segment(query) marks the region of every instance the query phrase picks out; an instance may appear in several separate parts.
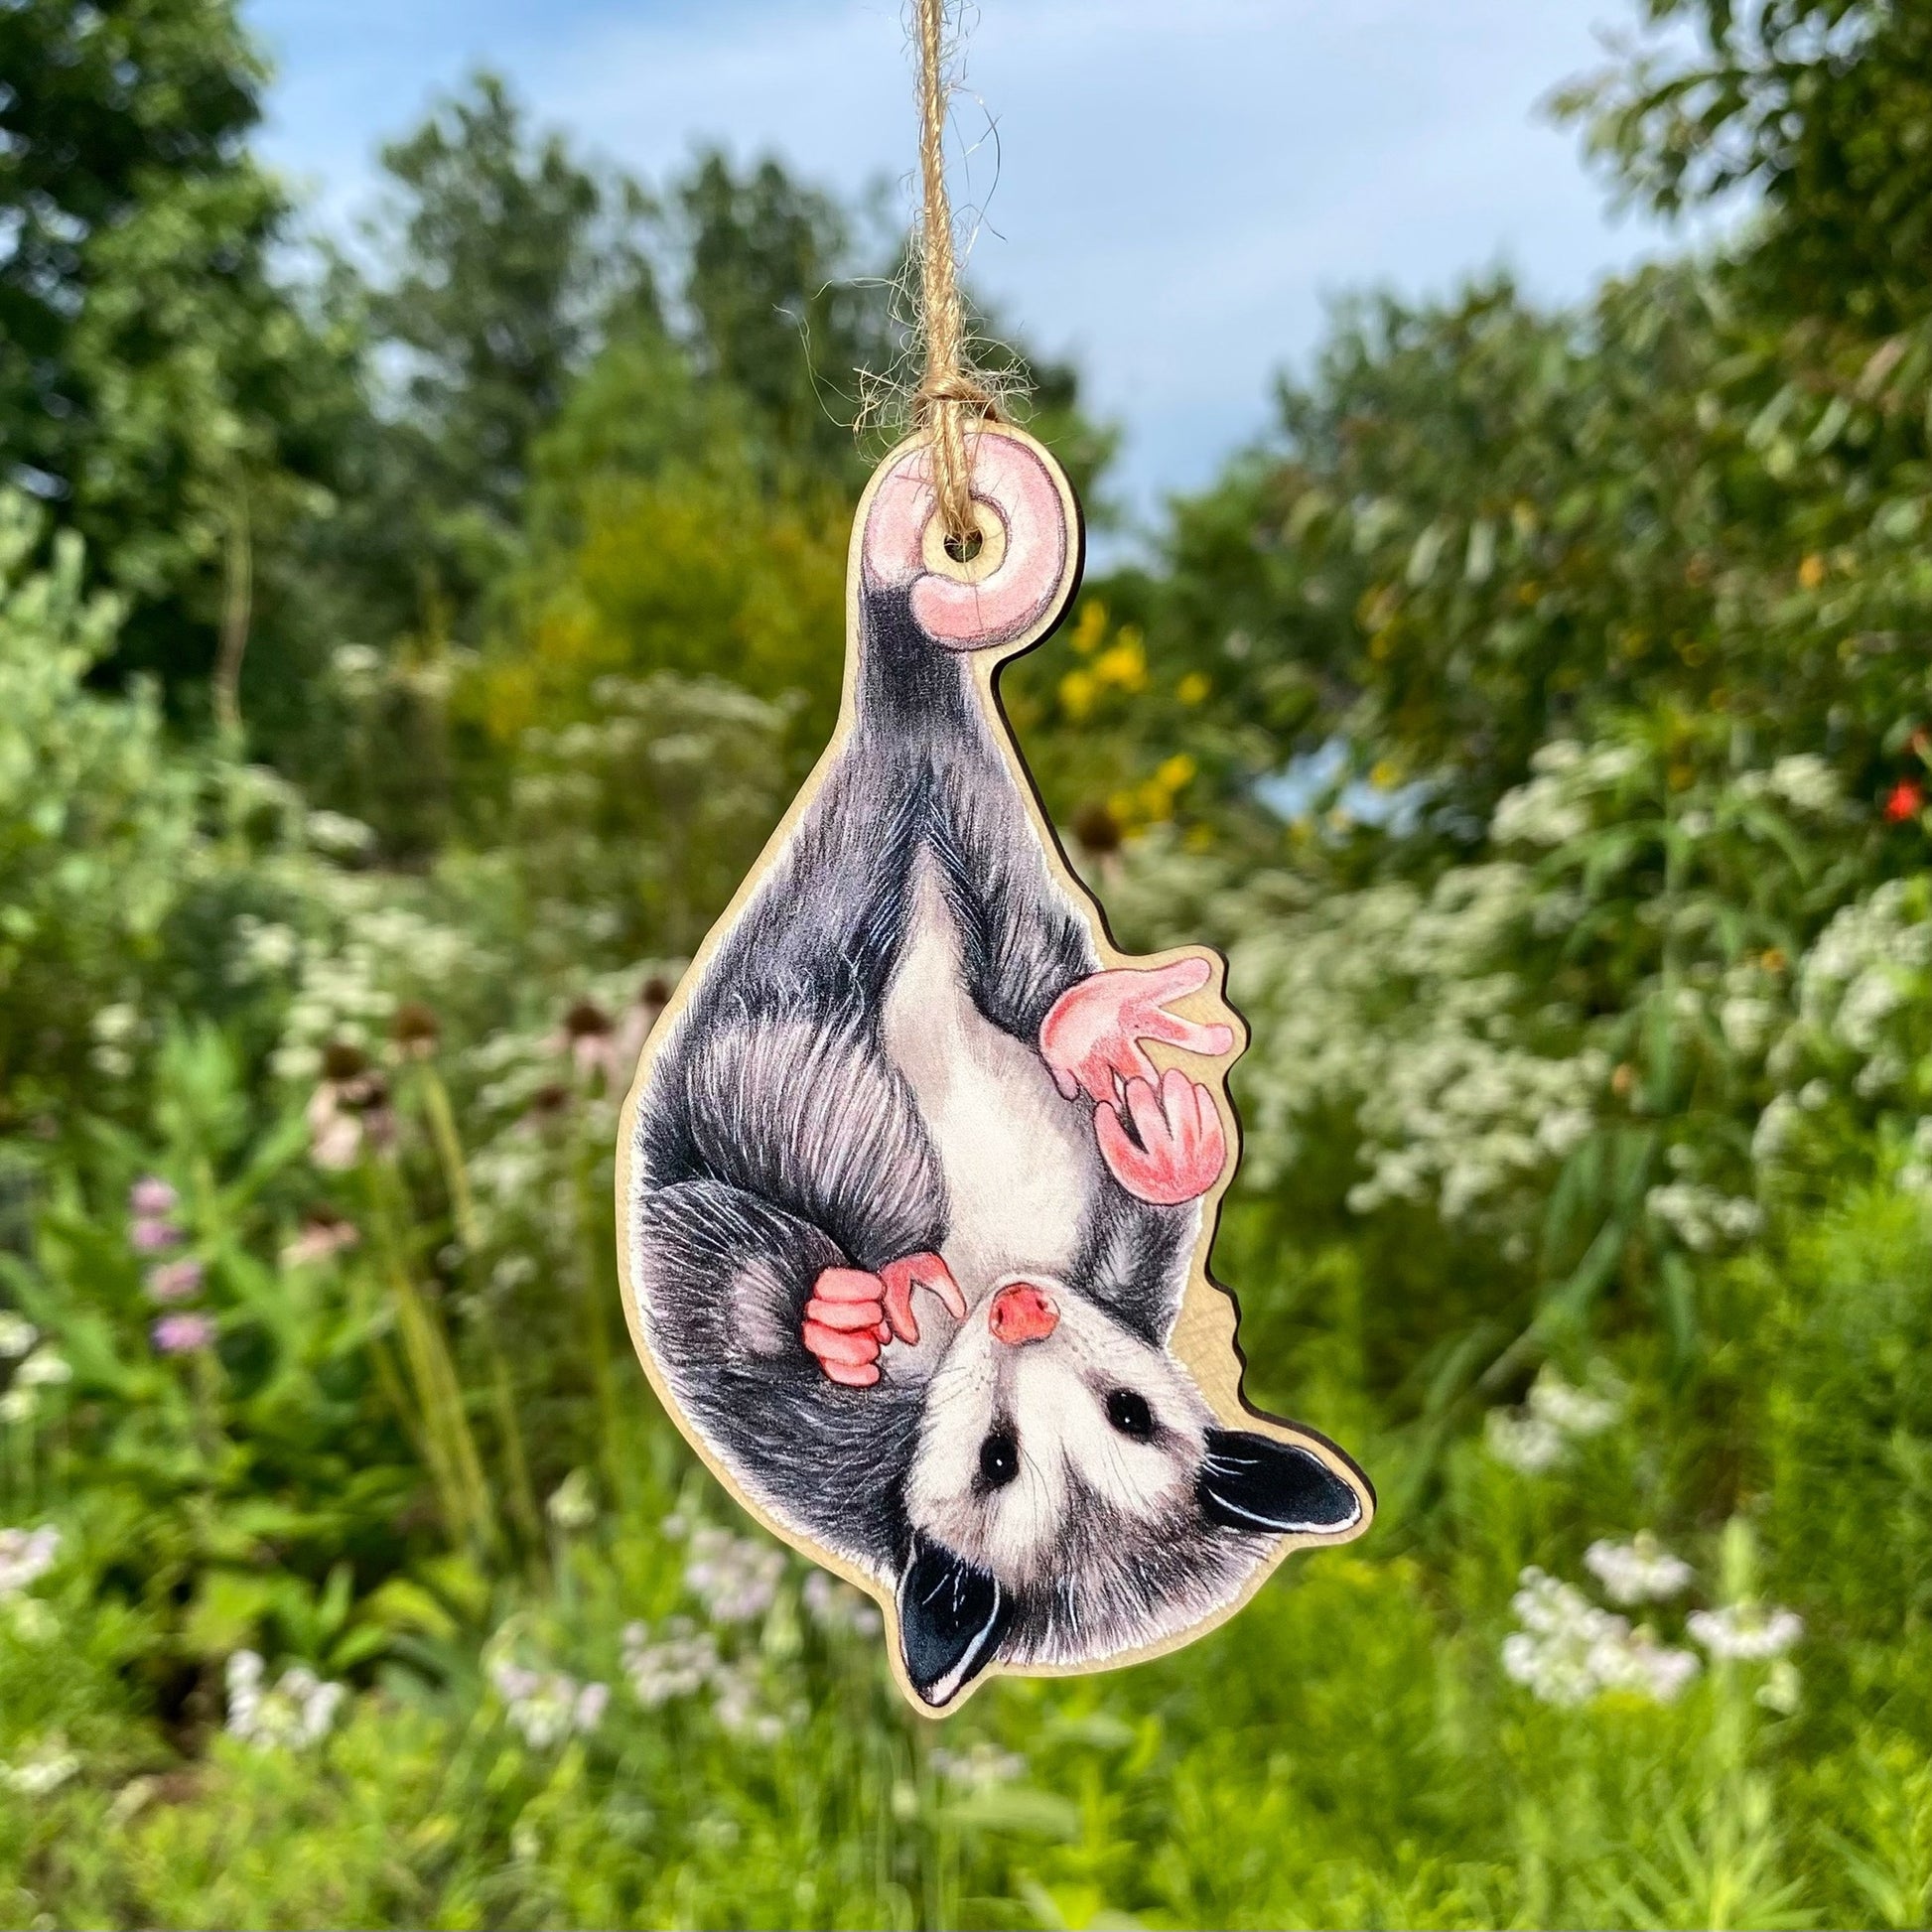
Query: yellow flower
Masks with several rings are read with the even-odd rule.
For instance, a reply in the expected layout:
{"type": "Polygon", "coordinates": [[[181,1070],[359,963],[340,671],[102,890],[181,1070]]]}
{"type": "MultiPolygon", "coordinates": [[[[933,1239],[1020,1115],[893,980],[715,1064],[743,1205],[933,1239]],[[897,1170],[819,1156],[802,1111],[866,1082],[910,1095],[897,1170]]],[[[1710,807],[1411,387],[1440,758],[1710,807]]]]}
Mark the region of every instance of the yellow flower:
{"type": "Polygon", "coordinates": [[[1096,657],[1092,667],[1094,675],[1103,683],[1114,685],[1128,692],[1136,692],[1144,688],[1147,682],[1146,655],[1139,631],[1129,626],[1120,632],[1117,641],[1096,657]]]}
{"type": "Polygon", "coordinates": [[[1211,682],[1205,674],[1191,670],[1179,679],[1175,688],[1176,699],[1184,706],[1194,706],[1205,700],[1211,691],[1211,682]]]}
{"type": "Polygon", "coordinates": [[[1084,719],[1091,710],[1098,694],[1098,686],[1094,675],[1085,669],[1070,671],[1060,680],[1058,695],[1061,708],[1068,717],[1076,722],[1084,719]]]}
{"type": "Polygon", "coordinates": [[[1097,600],[1085,604],[1070,635],[1070,641],[1074,650],[1081,655],[1090,654],[1101,642],[1106,632],[1108,618],[1106,607],[1097,600]]]}
{"type": "Polygon", "coordinates": [[[1821,555],[1814,553],[1803,558],[1798,571],[1798,581],[1801,587],[1808,591],[1816,590],[1824,581],[1826,574],[1826,563],[1821,555]]]}

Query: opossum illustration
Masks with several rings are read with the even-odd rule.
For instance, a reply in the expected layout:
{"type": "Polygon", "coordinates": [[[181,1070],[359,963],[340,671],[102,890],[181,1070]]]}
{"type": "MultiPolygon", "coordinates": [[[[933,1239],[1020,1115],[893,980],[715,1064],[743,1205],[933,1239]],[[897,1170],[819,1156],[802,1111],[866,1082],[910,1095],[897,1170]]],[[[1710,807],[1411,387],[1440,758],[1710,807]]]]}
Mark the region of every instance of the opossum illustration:
{"type": "Polygon", "coordinates": [[[707,1458],[777,1532],[871,1587],[892,1613],[903,1678],[924,1708],[942,1708],[989,1669],[1073,1670],[1161,1649],[1233,1609],[1294,1541],[1340,1540],[1365,1528],[1374,1494],[1356,1466],[1319,1437],[1242,1411],[1227,1302],[1204,1276],[1203,1206],[1227,1181],[1234,1122],[1221,1081],[1240,1024],[1219,998],[1220,961],[1201,950],[1125,963],[1054,846],[993,697],[994,664],[1043,637],[1070,601],[1082,558],[1078,508],[1057,465],[1023,432],[989,426],[972,440],[980,553],[960,563],[942,540],[924,446],[915,440],[890,457],[862,502],[854,538],[847,691],[839,734],[746,889],[710,939],[648,1044],[626,1114],[619,1179],[627,1303],[646,1368],[707,1458]],[[1175,1351],[1184,1310],[1193,1350],[1175,1351]]]}

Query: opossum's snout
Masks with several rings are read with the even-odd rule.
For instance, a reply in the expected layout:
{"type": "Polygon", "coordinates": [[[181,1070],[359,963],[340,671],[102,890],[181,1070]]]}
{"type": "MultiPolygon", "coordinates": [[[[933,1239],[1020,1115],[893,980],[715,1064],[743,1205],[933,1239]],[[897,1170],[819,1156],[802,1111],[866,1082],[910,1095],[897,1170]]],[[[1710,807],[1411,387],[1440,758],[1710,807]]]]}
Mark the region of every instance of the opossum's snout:
{"type": "Polygon", "coordinates": [[[965,546],[949,539],[938,510],[929,446],[909,450],[878,483],[867,511],[861,552],[864,586],[871,591],[909,590],[912,617],[925,637],[945,649],[964,652],[999,646],[1021,646],[1042,635],[1071,596],[1078,563],[1078,517],[1070,492],[1043,450],[1017,434],[982,428],[967,438],[975,530],[965,546]]]}
{"type": "Polygon", "coordinates": [[[1058,1307],[1051,1296],[1036,1286],[1024,1282],[1011,1285],[998,1292],[989,1303],[989,1328],[995,1339],[1013,1346],[1042,1340],[1053,1333],[1059,1322],[1058,1307]]]}

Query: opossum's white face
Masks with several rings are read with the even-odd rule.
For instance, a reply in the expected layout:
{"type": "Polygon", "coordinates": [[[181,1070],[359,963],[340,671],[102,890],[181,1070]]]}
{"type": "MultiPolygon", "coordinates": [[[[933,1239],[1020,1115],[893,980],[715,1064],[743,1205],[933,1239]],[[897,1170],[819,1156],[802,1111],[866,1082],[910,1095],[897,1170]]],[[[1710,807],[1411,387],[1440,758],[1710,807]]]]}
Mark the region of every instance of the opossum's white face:
{"type": "Polygon", "coordinates": [[[929,1383],[904,1498],[910,1536],[896,1589],[901,1659],[916,1693],[931,1707],[942,1707],[991,1662],[1087,1663],[1162,1641],[1232,1601],[1281,1535],[1347,1535],[1363,1518],[1366,1490],[1311,1443],[1220,1426],[1182,1365],[1062,1285],[1036,1278],[1007,1280],[959,1325],[929,1383]]]}
{"type": "Polygon", "coordinates": [[[1008,1280],[962,1325],[928,1384],[921,1433],[905,1495],[912,1526],[1019,1590],[1054,1575],[1072,1510],[1098,1505],[1124,1524],[1160,1524],[1191,1501],[1214,1418],[1179,1363],[1059,1284],[1035,1278],[1008,1280]]]}

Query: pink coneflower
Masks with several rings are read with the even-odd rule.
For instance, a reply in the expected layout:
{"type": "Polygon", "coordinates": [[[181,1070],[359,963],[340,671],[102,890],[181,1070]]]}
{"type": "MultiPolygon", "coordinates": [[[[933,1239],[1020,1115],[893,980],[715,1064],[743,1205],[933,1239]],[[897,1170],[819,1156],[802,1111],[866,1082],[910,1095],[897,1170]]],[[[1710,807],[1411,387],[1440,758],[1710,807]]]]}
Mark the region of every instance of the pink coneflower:
{"type": "Polygon", "coordinates": [[[177,1190],[166,1180],[150,1173],[137,1179],[129,1189],[128,1208],[131,1215],[143,1219],[164,1218],[180,1204],[177,1190]]]}
{"type": "Polygon", "coordinates": [[[348,1042],[334,1042],[324,1052],[324,1077],[307,1103],[306,1118],[311,1138],[311,1161],[324,1170],[345,1171],[357,1165],[365,1148],[381,1153],[395,1144],[395,1118],[389,1104],[389,1085],[379,1070],[372,1068],[359,1048],[348,1042]]]}
{"type": "Polygon", "coordinates": [[[405,1001],[398,1006],[392,1018],[390,1035],[402,1058],[426,1058],[435,1052],[440,1036],[440,1022],[434,1010],[422,1001],[405,1001]]]}
{"type": "Polygon", "coordinates": [[[166,1219],[142,1217],[132,1221],[129,1230],[129,1242],[135,1252],[143,1254],[160,1253],[180,1245],[186,1237],[182,1229],[166,1219]]]}
{"type": "Polygon", "coordinates": [[[211,1345],[216,1336],[216,1324],[212,1316],[199,1312],[176,1312],[161,1317],[152,1325],[151,1338],[156,1351],[163,1354],[181,1354],[199,1351],[211,1345]]]}
{"type": "Polygon", "coordinates": [[[653,975],[645,980],[635,1000],[622,1011],[607,1047],[606,1060],[608,1087],[614,1093],[624,1089],[633,1077],[645,1042],[671,997],[671,988],[661,976],[653,975]]]}
{"type": "Polygon", "coordinates": [[[574,1003],[565,1015],[563,1026],[564,1037],[574,1062],[580,1072],[588,1075],[601,1072],[610,1077],[609,1054],[614,1030],[612,1020],[595,1001],[583,999],[574,1003]]]}
{"type": "Polygon", "coordinates": [[[204,1276],[203,1263],[191,1257],[184,1257],[155,1267],[147,1274],[145,1285],[148,1295],[157,1302],[166,1304],[187,1300],[201,1289],[204,1276]]]}
{"type": "Polygon", "coordinates": [[[285,1268],[325,1262],[344,1250],[356,1246],[360,1239],[359,1230],[347,1220],[316,1213],[306,1220],[297,1236],[282,1248],[279,1259],[285,1268]]]}

